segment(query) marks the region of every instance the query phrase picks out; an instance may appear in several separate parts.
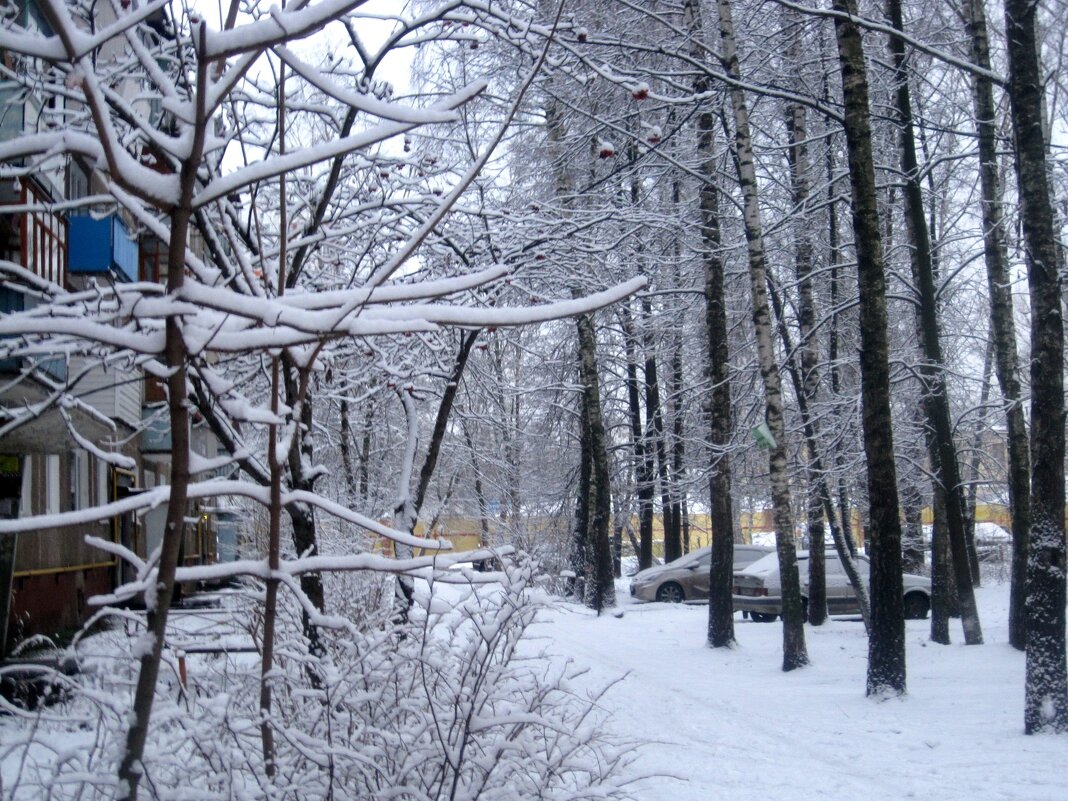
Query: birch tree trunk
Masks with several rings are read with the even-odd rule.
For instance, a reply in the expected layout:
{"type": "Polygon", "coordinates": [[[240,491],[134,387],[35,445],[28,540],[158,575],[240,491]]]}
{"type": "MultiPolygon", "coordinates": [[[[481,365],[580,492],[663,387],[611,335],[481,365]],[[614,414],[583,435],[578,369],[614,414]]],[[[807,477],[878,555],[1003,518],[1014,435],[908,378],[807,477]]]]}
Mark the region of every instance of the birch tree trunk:
{"type": "MultiPolygon", "coordinates": [[[[808,215],[810,165],[807,142],[808,130],[806,111],[801,103],[791,102],[786,105],[786,124],[789,141],[788,150],[793,206],[793,227],[795,274],[798,286],[798,322],[800,341],[801,393],[809,410],[813,409],[817,402],[819,389],[819,345],[815,328],[816,312],[812,286],[813,252],[808,215]]],[[[823,479],[818,473],[819,421],[806,413],[805,421],[809,452],[806,470],[807,491],[806,512],[809,543],[807,621],[814,626],[822,625],[827,617],[824,524],[820,490],[816,484],[823,479]]],[[[786,61],[800,72],[802,63],[801,52],[801,35],[803,28],[799,13],[785,9],[783,16],[784,30],[789,36],[786,61]]]]}
{"type": "MultiPolygon", "coordinates": [[[[829,525],[835,549],[854,594],[866,631],[870,629],[870,611],[867,590],[860,576],[856,561],[843,532],[837,523],[829,485],[817,437],[817,426],[815,414],[811,410],[795,358],[791,358],[786,365],[793,385],[802,421],[806,444],[810,454],[811,463],[809,468],[812,482],[806,502],[806,510],[810,520],[818,517],[818,522],[812,525],[821,541],[823,536],[823,523],[825,519],[829,525]],[[818,504],[821,509],[813,510],[813,504],[818,504]]],[[[793,345],[784,315],[783,304],[773,283],[769,281],[768,290],[778,324],[778,329],[785,353],[795,354],[796,350],[793,345]]],[[[820,625],[812,619],[813,600],[811,571],[807,620],[814,625],[820,625]]]]}
{"type": "MultiPolygon", "coordinates": [[[[1009,642],[1022,651],[1026,645],[1026,616],[1025,612],[1028,544],[1030,524],[1030,455],[1023,409],[1008,258],[1003,217],[997,155],[996,114],[992,81],[983,75],[972,74],[973,99],[979,150],[983,237],[995,358],[995,369],[1002,396],[1007,431],[1008,481],[1013,548],[1012,555],[1009,619],[1009,642]]],[[[983,0],[970,0],[966,5],[968,35],[972,60],[978,66],[988,70],[991,66],[984,4],[983,0]]]]}
{"type": "MultiPolygon", "coordinates": [[[[743,200],[743,215],[749,265],[753,320],[756,336],[758,361],[765,394],[765,420],[773,439],[769,449],[769,468],[777,550],[779,561],[783,612],[783,669],[789,671],[809,664],[804,633],[799,574],[793,537],[794,530],[791,503],[781,381],[773,343],[772,323],[767,290],[766,266],[759,206],[759,197],[747,108],[742,90],[735,85],[731,89],[732,108],[734,113],[736,160],[743,200]]],[[[726,69],[733,79],[740,80],[740,70],[729,0],[718,0],[720,35],[726,69]]]]}
{"type": "Polygon", "coordinates": [[[886,290],[872,148],[867,74],[860,32],[851,18],[857,14],[854,0],[833,0],[832,9],[844,15],[834,19],[841,74],[852,203],[852,220],[857,261],[861,343],[862,422],[868,477],[871,625],[867,679],[867,695],[903,694],[906,690],[905,633],[902,591],[901,536],[893,442],[888,357],[886,290]]]}
{"type": "Polygon", "coordinates": [[[1022,208],[1021,219],[1031,301],[1031,445],[1032,467],[1030,504],[1031,522],[1027,582],[1025,730],[1028,734],[1043,732],[1068,733],[1068,669],[1065,644],[1066,577],[1064,460],[1065,456],[1064,384],[1064,338],[1056,235],[1042,124],[1043,85],[1035,30],[1037,6],[1032,0],[1005,0],[1005,21],[1009,68],[1009,90],[1016,148],[1016,171],[1022,208]]]}

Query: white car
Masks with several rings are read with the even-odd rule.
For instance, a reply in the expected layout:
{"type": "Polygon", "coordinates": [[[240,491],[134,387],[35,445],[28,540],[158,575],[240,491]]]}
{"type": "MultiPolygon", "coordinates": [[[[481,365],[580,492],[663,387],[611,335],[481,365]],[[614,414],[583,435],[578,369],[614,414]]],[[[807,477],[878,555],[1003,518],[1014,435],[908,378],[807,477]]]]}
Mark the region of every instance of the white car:
{"type": "MultiPolygon", "coordinates": [[[[748,612],[754,620],[768,622],[782,614],[781,588],[777,555],[772,553],[734,574],[733,602],[735,611],[748,612]]],[[[859,611],[854,593],[836,551],[828,550],[826,554],[826,595],[829,614],[854,614],[859,611]]],[[[903,577],[903,598],[906,619],[924,619],[930,608],[931,584],[929,577],[905,573],[903,577]]],[[[803,606],[808,604],[808,551],[798,551],[797,556],[803,606]]],[[[859,555],[855,558],[862,582],[867,583],[870,566],[867,556],[859,555]]]]}
{"type": "MultiPolygon", "coordinates": [[[[655,566],[639,572],[632,577],[630,587],[631,595],[639,600],[669,602],[675,603],[693,600],[707,600],[709,596],[711,557],[711,545],[691,552],[667,564],[655,566]]],[[[767,555],[772,549],[763,546],[734,545],[734,568],[737,570],[767,555]]]]}

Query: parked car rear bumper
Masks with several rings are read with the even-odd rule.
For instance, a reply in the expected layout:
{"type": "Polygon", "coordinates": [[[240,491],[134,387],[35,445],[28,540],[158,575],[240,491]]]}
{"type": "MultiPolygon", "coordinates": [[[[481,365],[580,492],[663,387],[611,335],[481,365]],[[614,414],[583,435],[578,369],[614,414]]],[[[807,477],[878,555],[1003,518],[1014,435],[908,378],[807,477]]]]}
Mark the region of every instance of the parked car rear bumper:
{"type": "Polygon", "coordinates": [[[782,611],[781,597],[775,596],[769,596],[759,597],[739,595],[732,595],[733,605],[734,612],[755,612],[773,615],[780,615],[782,611]]]}

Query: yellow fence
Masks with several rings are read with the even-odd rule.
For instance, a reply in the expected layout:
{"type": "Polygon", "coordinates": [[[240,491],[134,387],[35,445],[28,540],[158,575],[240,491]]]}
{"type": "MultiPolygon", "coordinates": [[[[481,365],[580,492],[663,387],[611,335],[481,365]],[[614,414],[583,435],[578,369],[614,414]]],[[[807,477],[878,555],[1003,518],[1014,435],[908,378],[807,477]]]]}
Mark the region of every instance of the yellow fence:
{"type": "MultiPolygon", "coordinates": [[[[439,518],[430,539],[449,540],[456,551],[476,550],[481,544],[481,528],[479,518],[465,517],[439,518]]],[[[740,513],[738,522],[743,541],[751,542],[754,534],[774,532],[774,523],[771,509],[740,513]]],[[[690,514],[689,519],[689,547],[694,550],[710,545],[712,533],[709,516],[705,514],[690,514]]],[[[1011,518],[1008,508],[999,504],[979,504],[976,508],[976,523],[991,522],[1009,530],[1011,518]]],[[[664,530],[662,516],[656,515],[653,522],[654,553],[659,556],[663,555],[664,530]]],[[[859,510],[853,509],[851,517],[851,527],[858,544],[862,546],[863,528],[859,510]]],[[[921,512],[923,524],[931,524],[933,517],[932,509],[928,507],[921,512]]],[[[628,526],[636,537],[639,526],[638,518],[634,516],[628,521],[628,526]]],[[[392,542],[382,539],[379,546],[384,553],[392,554],[392,542]]],[[[416,530],[417,536],[427,537],[424,525],[420,524],[416,530]]],[[[416,549],[416,555],[428,555],[433,552],[428,549],[416,549]]],[[[489,520],[491,535],[496,529],[496,520],[489,520]]],[[[628,538],[624,535],[624,548],[626,552],[628,538]]]]}

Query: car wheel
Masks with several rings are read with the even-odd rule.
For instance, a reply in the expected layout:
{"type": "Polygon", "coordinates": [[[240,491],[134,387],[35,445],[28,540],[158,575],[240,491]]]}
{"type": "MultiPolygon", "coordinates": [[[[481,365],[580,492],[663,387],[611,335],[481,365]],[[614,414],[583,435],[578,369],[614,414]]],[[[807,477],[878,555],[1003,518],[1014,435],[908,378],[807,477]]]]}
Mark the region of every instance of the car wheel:
{"type": "Polygon", "coordinates": [[[776,619],[776,615],[752,611],[750,613],[751,618],[756,622],[772,622],[776,619]]]}
{"type": "Polygon", "coordinates": [[[904,615],[906,619],[913,619],[918,620],[926,618],[929,610],[929,602],[927,598],[923,593],[917,592],[907,594],[904,598],[904,615]]]}
{"type": "Polygon", "coordinates": [[[673,603],[679,603],[685,600],[685,596],[682,587],[678,584],[674,582],[667,582],[658,588],[656,594],[656,600],[660,602],[673,603]]]}

